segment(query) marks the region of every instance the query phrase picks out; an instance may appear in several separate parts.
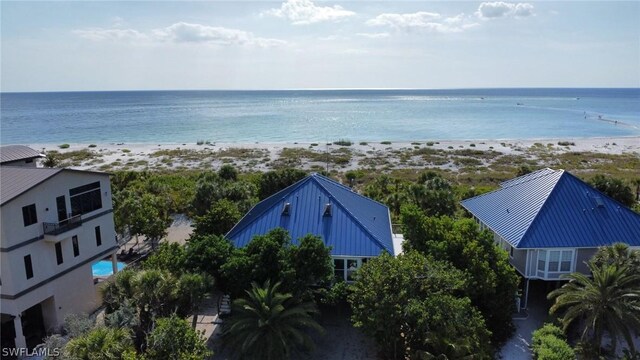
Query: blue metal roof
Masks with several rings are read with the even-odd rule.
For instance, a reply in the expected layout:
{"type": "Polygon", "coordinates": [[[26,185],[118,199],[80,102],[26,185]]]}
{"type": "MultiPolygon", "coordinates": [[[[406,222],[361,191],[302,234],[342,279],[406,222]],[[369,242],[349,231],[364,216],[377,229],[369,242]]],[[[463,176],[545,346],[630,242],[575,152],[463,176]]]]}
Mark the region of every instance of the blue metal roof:
{"type": "Polygon", "coordinates": [[[248,244],[255,235],[262,235],[279,226],[290,232],[293,244],[300,238],[308,234],[319,235],[330,248],[333,256],[346,256],[369,257],[379,255],[383,250],[393,254],[393,245],[389,211],[386,206],[354,192],[349,188],[319,174],[312,174],[255,205],[226,235],[236,246],[242,247],[248,244]],[[331,204],[331,216],[324,215],[326,204],[331,204]],[[286,203],[290,203],[288,216],[282,213],[286,203]]]}
{"type": "Polygon", "coordinates": [[[544,169],[501,183],[502,188],[492,192],[462,201],[462,206],[472,213],[478,219],[516,248],[552,248],[556,247],[585,248],[609,245],[616,242],[623,242],[633,246],[640,246],[640,216],[615,200],[605,195],[571,174],[563,170],[544,169]]]}

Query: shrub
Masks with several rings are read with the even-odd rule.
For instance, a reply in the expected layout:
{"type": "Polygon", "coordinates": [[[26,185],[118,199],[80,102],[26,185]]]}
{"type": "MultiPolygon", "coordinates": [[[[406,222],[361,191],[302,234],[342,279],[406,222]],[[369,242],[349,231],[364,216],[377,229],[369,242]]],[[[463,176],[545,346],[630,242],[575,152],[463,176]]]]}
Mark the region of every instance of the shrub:
{"type": "Polygon", "coordinates": [[[386,145],[390,145],[392,144],[391,141],[382,141],[381,144],[386,145]]]}
{"type": "Polygon", "coordinates": [[[557,144],[560,146],[575,146],[575,142],[563,141],[559,141],[557,144]]]}
{"type": "Polygon", "coordinates": [[[434,144],[435,143],[430,141],[425,144],[428,146],[433,146],[434,144]]]}
{"type": "Polygon", "coordinates": [[[571,360],[575,359],[575,352],[564,339],[564,333],[560,328],[552,324],[545,324],[543,327],[533,332],[532,345],[532,350],[535,358],[539,360],[571,360]]]}
{"type": "Polygon", "coordinates": [[[59,148],[62,149],[66,149],[70,147],[70,145],[66,143],[59,145],[59,148]]]}
{"type": "Polygon", "coordinates": [[[368,145],[368,142],[361,142],[358,144],[364,146],[368,145]]]}
{"type": "Polygon", "coordinates": [[[95,144],[91,144],[87,146],[90,148],[94,148],[98,146],[95,144]]]}
{"type": "Polygon", "coordinates": [[[351,146],[353,143],[349,140],[344,139],[340,139],[340,140],[334,142],[333,144],[341,146],[351,146]]]}
{"type": "Polygon", "coordinates": [[[476,147],[476,144],[472,143],[471,142],[470,147],[476,147]]]}
{"type": "Polygon", "coordinates": [[[198,145],[202,145],[206,142],[203,140],[197,140],[196,144],[198,145]]]}

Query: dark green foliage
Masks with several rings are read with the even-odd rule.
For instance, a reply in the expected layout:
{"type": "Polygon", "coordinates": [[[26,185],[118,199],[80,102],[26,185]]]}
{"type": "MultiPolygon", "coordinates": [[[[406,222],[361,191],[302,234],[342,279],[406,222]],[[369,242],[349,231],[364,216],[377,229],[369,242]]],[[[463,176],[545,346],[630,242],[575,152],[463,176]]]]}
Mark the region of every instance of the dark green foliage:
{"type": "Polygon", "coordinates": [[[167,243],[165,242],[160,245],[143,263],[143,268],[148,269],[165,270],[175,274],[178,274],[184,271],[187,260],[186,252],[184,247],[176,243],[167,243]]]}
{"type": "Polygon", "coordinates": [[[113,328],[97,327],[86,334],[75,338],[69,341],[64,348],[66,358],[74,360],[125,360],[125,353],[131,353],[135,351],[130,333],[128,329],[120,328],[121,329],[113,328]]]}
{"type": "Polygon", "coordinates": [[[236,181],[238,178],[238,170],[233,166],[229,164],[225,164],[219,169],[218,174],[221,178],[225,180],[236,181]]]}
{"type": "Polygon", "coordinates": [[[248,211],[255,202],[256,187],[252,183],[241,180],[235,181],[230,179],[226,179],[214,172],[203,172],[198,177],[196,182],[195,193],[192,204],[192,208],[196,215],[203,215],[210,210],[213,204],[218,201],[224,199],[235,203],[239,211],[244,212],[248,211]]]}
{"type": "Polygon", "coordinates": [[[264,282],[269,280],[282,282],[283,290],[291,292],[297,297],[311,298],[311,294],[308,292],[311,285],[326,285],[332,276],[333,270],[330,255],[330,249],[326,247],[319,237],[308,235],[299,240],[299,245],[292,245],[290,237],[286,230],[277,228],[264,235],[255,236],[246,247],[232,250],[231,255],[221,268],[221,288],[235,296],[241,296],[252,281],[264,282]]]}
{"type": "Polygon", "coordinates": [[[303,351],[311,350],[314,345],[309,333],[309,329],[322,333],[324,329],[311,317],[318,312],[313,302],[299,303],[290,293],[279,293],[280,282],[273,285],[267,280],[262,288],[254,282],[245,297],[234,301],[232,315],[224,325],[223,337],[225,345],[233,349],[233,357],[240,359],[256,359],[275,360],[288,359],[293,354],[303,351]]]}
{"type": "Polygon", "coordinates": [[[220,276],[220,270],[222,266],[231,256],[233,252],[233,245],[225,237],[214,235],[192,235],[188,240],[185,248],[186,268],[195,273],[206,273],[214,277],[217,281],[221,281],[220,276]]]}
{"type": "Polygon", "coordinates": [[[224,198],[213,203],[210,209],[202,216],[196,216],[194,222],[194,234],[199,235],[225,235],[238,221],[242,216],[235,203],[224,198]]]}
{"type": "Polygon", "coordinates": [[[493,340],[498,343],[507,339],[513,330],[511,315],[515,309],[515,298],[519,282],[519,278],[515,270],[509,263],[507,253],[496,246],[490,233],[486,232],[480,232],[478,226],[470,219],[453,220],[447,217],[437,218],[425,216],[421,210],[414,206],[403,207],[401,218],[405,241],[404,246],[405,250],[416,250],[424,254],[440,260],[448,261],[457,268],[467,273],[472,281],[466,292],[473,304],[483,313],[487,326],[493,335],[493,340]]]}
{"type": "Polygon", "coordinates": [[[522,176],[530,173],[533,171],[529,165],[524,164],[519,166],[517,171],[516,176],[522,176]]]}
{"type": "Polygon", "coordinates": [[[263,173],[258,179],[258,195],[259,199],[264,199],[273,194],[304,178],[307,174],[301,170],[290,168],[285,169],[263,173]]]}
{"type": "Polygon", "coordinates": [[[123,191],[114,198],[114,219],[116,224],[116,228],[120,233],[127,229],[130,235],[140,235],[144,236],[154,245],[158,240],[166,235],[166,229],[170,224],[171,221],[167,213],[168,207],[164,199],[151,193],[146,192],[142,194],[132,191],[123,191]]]}
{"type": "Polygon", "coordinates": [[[631,189],[631,187],[626,184],[620,179],[605,176],[598,174],[590,181],[590,184],[600,191],[630,208],[635,202],[635,195],[631,189]]]}
{"type": "Polygon", "coordinates": [[[545,324],[543,327],[533,332],[532,343],[532,351],[535,359],[542,360],[571,360],[575,359],[575,355],[574,351],[565,340],[563,330],[556,326],[551,324],[545,324]]]}
{"type": "Polygon", "coordinates": [[[45,158],[43,162],[43,166],[49,168],[53,168],[59,166],[60,162],[57,151],[50,151],[46,153],[45,158]]]}
{"type": "Polygon", "coordinates": [[[489,334],[484,325],[483,319],[473,307],[468,299],[460,295],[468,285],[466,275],[448,264],[430,259],[416,252],[410,252],[395,258],[385,253],[369,261],[359,270],[356,276],[357,281],[351,286],[352,291],[349,297],[353,313],[352,319],[355,326],[360,328],[377,342],[385,358],[400,359],[425,353],[439,355],[448,352],[449,345],[464,343],[465,353],[478,354],[480,358],[490,358],[489,334]]]}
{"type": "Polygon", "coordinates": [[[147,350],[145,354],[145,359],[152,360],[164,360],[168,359],[181,360],[194,360],[207,358],[213,354],[208,350],[206,344],[201,336],[191,326],[188,322],[174,315],[170,317],[158,319],[155,327],[148,336],[147,343],[147,350]]]}

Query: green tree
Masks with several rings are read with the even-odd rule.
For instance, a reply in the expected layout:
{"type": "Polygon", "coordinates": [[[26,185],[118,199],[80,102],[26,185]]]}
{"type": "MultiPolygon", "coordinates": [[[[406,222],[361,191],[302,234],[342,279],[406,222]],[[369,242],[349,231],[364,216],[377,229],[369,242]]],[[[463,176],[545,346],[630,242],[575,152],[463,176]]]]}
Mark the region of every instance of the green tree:
{"type": "Polygon", "coordinates": [[[267,172],[263,174],[259,177],[257,182],[258,186],[258,193],[259,199],[264,199],[291,185],[307,176],[306,172],[292,168],[285,169],[267,172]]]}
{"type": "Polygon", "coordinates": [[[208,211],[202,216],[196,216],[194,223],[194,234],[199,235],[225,235],[240,219],[242,215],[241,215],[236,204],[226,199],[221,199],[213,203],[208,211]]]}
{"type": "Polygon", "coordinates": [[[611,337],[612,352],[615,352],[618,337],[622,335],[630,348],[634,351],[632,332],[640,328],[640,289],[638,285],[640,275],[631,273],[628,267],[605,264],[599,266],[593,263],[588,263],[593,279],[581,273],[574,273],[564,276],[569,282],[548,294],[548,298],[556,301],[551,308],[550,313],[562,312],[561,323],[565,331],[573,324],[581,320],[582,327],[581,338],[583,343],[589,342],[594,345],[594,350],[600,353],[603,335],[606,331],[611,337]]]}
{"type": "Polygon", "coordinates": [[[515,296],[518,289],[519,278],[514,268],[510,265],[507,253],[495,245],[491,234],[485,231],[480,231],[478,226],[470,219],[453,220],[447,217],[427,217],[417,206],[407,206],[402,209],[401,221],[405,242],[403,246],[405,250],[416,250],[433,258],[450,262],[458,269],[467,273],[471,280],[467,293],[473,303],[482,313],[495,342],[506,340],[513,330],[511,315],[515,309],[515,296]]]}
{"type": "Polygon", "coordinates": [[[615,243],[609,246],[600,247],[590,261],[596,266],[600,267],[606,264],[609,265],[615,265],[619,267],[626,266],[632,274],[636,274],[640,275],[640,250],[632,250],[626,243],[615,243]]]}
{"type": "Polygon", "coordinates": [[[598,174],[590,182],[595,188],[612,198],[618,201],[628,207],[631,207],[635,202],[635,196],[631,189],[623,180],[598,174]]]}
{"type": "Polygon", "coordinates": [[[135,351],[129,330],[122,328],[111,328],[99,327],[94,329],[86,334],[71,340],[67,343],[64,350],[68,358],[74,360],[120,360],[125,358],[123,356],[125,352],[135,351]]]}
{"type": "MultiPolygon", "coordinates": [[[[419,311],[416,301],[420,302],[434,294],[444,294],[453,295],[460,294],[467,286],[467,278],[465,274],[446,263],[432,260],[416,252],[410,252],[396,257],[384,253],[377,257],[368,261],[356,274],[356,282],[352,284],[349,299],[352,310],[352,320],[355,326],[361,328],[364,333],[372,337],[380,347],[381,351],[385,358],[400,359],[410,355],[408,351],[409,345],[424,344],[428,336],[447,335],[424,331],[430,326],[433,319],[413,318],[419,311]],[[409,304],[415,305],[409,308],[409,304]]],[[[470,327],[467,332],[475,334],[475,328],[470,327]]],[[[460,323],[459,327],[467,324],[460,323]]]]}
{"type": "Polygon", "coordinates": [[[278,292],[280,283],[272,284],[267,280],[262,288],[254,282],[251,289],[247,291],[247,297],[233,301],[232,314],[225,326],[223,336],[225,344],[234,350],[234,356],[245,359],[261,359],[274,360],[287,359],[294,353],[301,350],[311,350],[314,345],[308,331],[310,329],[323,333],[322,327],[311,316],[318,313],[313,302],[297,303],[291,294],[278,292]]]}
{"type": "Polygon", "coordinates": [[[299,240],[299,245],[289,248],[289,262],[292,271],[290,273],[294,277],[291,279],[286,279],[291,282],[290,288],[294,295],[300,296],[308,291],[309,287],[315,285],[328,287],[333,277],[333,266],[331,256],[331,248],[326,246],[320,237],[312,235],[307,235],[299,240]]]}
{"type": "Polygon", "coordinates": [[[162,243],[142,264],[144,269],[148,269],[165,270],[175,274],[178,274],[186,270],[187,255],[184,247],[176,243],[162,243]]]}
{"type": "Polygon", "coordinates": [[[199,235],[193,234],[187,241],[185,248],[186,267],[191,271],[198,273],[206,273],[215,278],[216,281],[221,281],[221,268],[232,256],[234,249],[230,241],[222,236],[214,235],[199,235]]]}
{"type": "Polygon", "coordinates": [[[167,203],[161,198],[150,193],[145,193],[141,194],[135,192],[124,192],[119,196],[118,203],[114,217],[116,221],[118,231],[122,231],[127,228],[130,234],[136,236],[142,235],[155,247],[156,242],[166,235],[166,230],[171,222],[167,212],[167,203]]]}
{"type": "Polygon", "coordinates": [[[540,360],[573,360],[576,358],[574,350],[569,345],[566,341],[562,329],[552,324],[548,323],[533,332],[531,348],[535,359],[540,360]]]}
{"type": "Polygon", "coordinates": [[[50,151],[46,153],[45,158],[42,163],[44,167],[50,168],[54,168],[60,166],[60,162],[57,151],[50,151]]]}
{"type": "Polygon", "coordinates": [[[227,180],[236,181],[238,178],[238,171],[233,165],[227,164],[225,164],[221,166],[222,167],[218,170],[218,174],[222,179],[227,180]]]}
{"type": "Polygon", "coordinates": [[[145,354],[145,359],[150,360],[163,360],[167,359],[182,360],[191,360],[204,359],[212,355],[212,352],[208,350],[205,342],[202,336],[194,329],[190,325],[186,320],[182,319],[175,315],[165,318],[161,318],[156,321],[156,325],[147,338],[147,350],[145,354]]]}

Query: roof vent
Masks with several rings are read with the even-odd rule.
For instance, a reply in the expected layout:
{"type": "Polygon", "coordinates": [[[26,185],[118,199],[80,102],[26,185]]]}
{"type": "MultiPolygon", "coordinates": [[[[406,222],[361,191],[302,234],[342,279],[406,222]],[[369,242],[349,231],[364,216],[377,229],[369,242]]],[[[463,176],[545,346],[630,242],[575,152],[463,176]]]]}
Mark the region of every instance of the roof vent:
{"type": "Polygon", "coordinates": [[[288,202],[284,204],[282,211],[282,215],[290,215],[290,210],[291,204],[288,202]]]}
{"type": "Polygon", "coordinates": [[[331,203],[326,203],[328,204],[325,204],[323,212],[323,216],[331,216],[331,207],[332,207],[331,203]]]}
{"type": "Polygon", "coordinates": [[[597,207],[602,208],[604,208],[604,204],[603,200],[601,196],[594,196],[594,199],[597,205],[597,207]]]}

